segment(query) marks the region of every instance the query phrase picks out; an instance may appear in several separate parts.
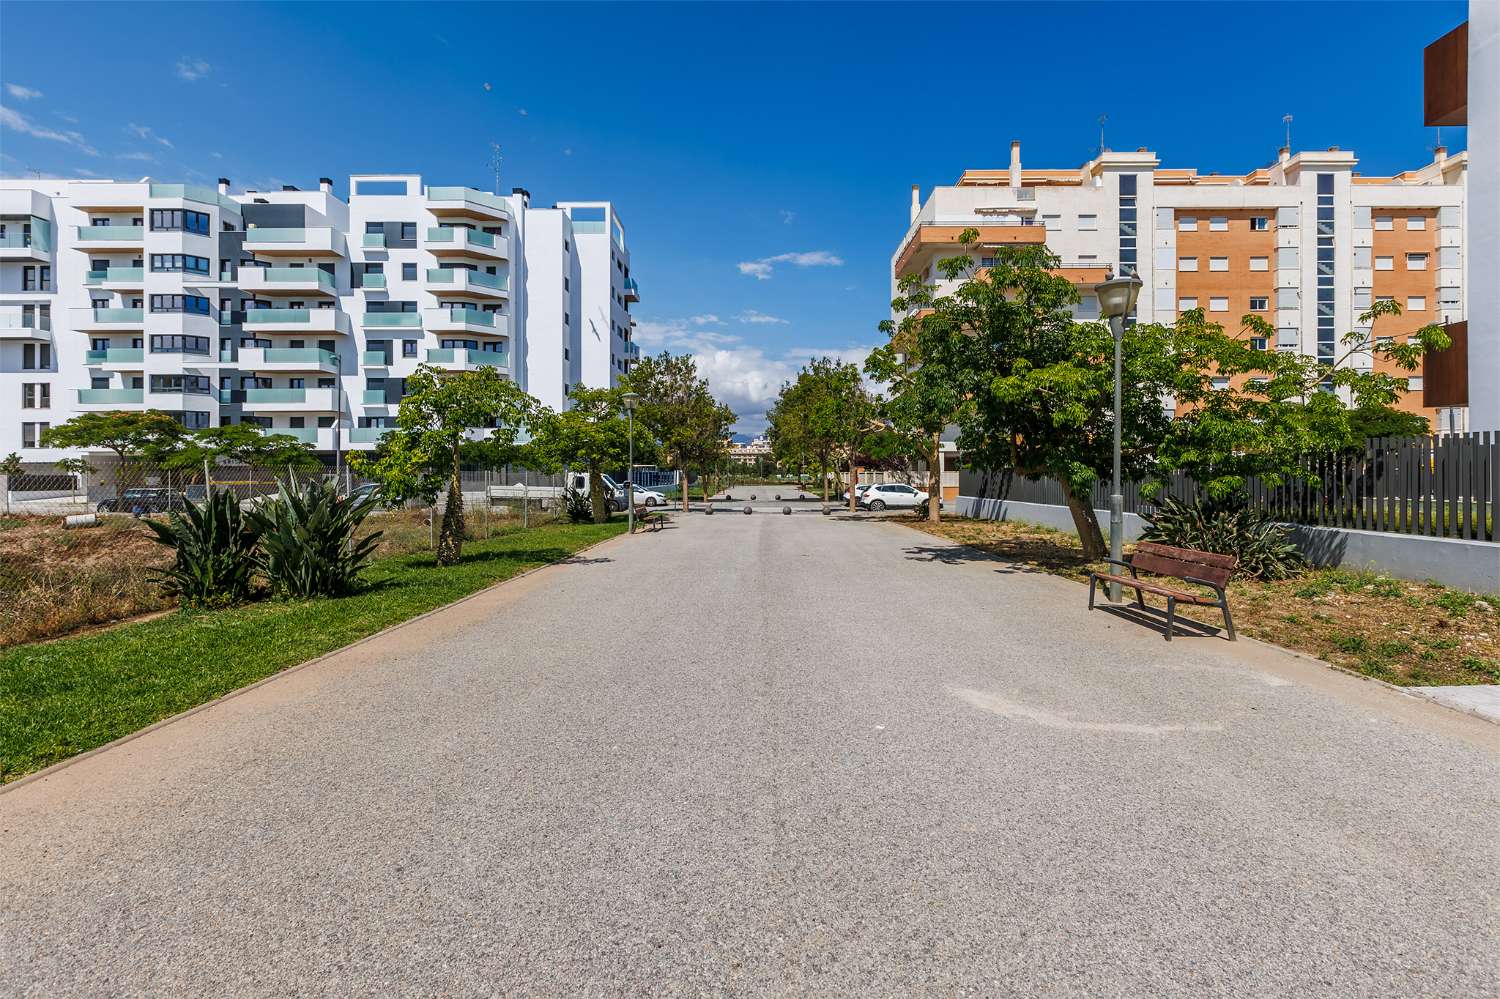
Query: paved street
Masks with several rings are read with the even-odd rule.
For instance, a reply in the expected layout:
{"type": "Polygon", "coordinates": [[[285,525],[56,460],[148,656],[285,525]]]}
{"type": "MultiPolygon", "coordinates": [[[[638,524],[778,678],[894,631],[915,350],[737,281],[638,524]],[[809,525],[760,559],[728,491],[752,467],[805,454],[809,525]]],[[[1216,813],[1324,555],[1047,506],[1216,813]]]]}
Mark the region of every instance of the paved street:
{"type": "Polygon", "coordinates": [[[1500,785],[1500,727],[1255,644],[1161,635],[1085,607],[1080,586],[979,557],[898,525],[762,511],[680,516],[669,530],[611,543],[0,796],[0,994],[30,996],[1387,996],[1491,997],[1500,992],[1500,875],[1494,860],[1500,785]]]}

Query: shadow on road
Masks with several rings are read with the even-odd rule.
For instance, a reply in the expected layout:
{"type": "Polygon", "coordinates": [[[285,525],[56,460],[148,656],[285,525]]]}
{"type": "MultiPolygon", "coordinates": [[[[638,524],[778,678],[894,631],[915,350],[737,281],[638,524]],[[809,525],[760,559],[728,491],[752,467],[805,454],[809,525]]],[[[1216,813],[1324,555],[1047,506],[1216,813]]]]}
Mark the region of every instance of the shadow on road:
{"type": "MultiPolygon", "coordinates": [[[[1117,604],[1096,601],[1095,610],[1105,612],[1126,622],[1141,626],[1165,636],[1165,609],[1149,606],[1143,608],[1134,602],[1117,604]]],[[[1180,609],[1174,620],[1173,641],[1184,637],[1223,638],[1225,633],[1222,628],[1183,616],[1180,609]]],[[[1103,601],[1102,585],[1099,600],[1103,601]]]]}
{"type": "Polygon", "coordinates": [[[980,562],[995,564],[997,573],[1032,573],[1055,574],[1080,578],[1085,574],[1088,563],[1078,552],[1059,545],[1038,547],[1034,540],[1023,544],[989,543],[983,546],[957,545],[920,545],[905,549],[908,560],[935,562],[952,565],[959,565],[980,562]]]}

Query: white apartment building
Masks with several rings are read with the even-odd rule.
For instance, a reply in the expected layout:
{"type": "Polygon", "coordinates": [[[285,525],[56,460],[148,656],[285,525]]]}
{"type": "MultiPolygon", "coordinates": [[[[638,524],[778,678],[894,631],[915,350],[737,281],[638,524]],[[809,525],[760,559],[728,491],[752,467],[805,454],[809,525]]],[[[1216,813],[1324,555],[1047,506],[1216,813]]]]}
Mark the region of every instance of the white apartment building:
{"type": "Polygon", "coordinates": [[[189,428],[247,422],[297,437],[325,454],[372,447],[394,419],[407,377],[423,362],[453,371],[494,367],[552,408],[564,408],[570,384],[615,385],[633,356],[623,227],[608,201],[533,210],[524,189],[503,196],[461,187],[425,186],[418,175],[358,175],[350,178],[348,200],[337,197],[327,177],[314,189],[230,194],[227,179],[214,188],[175,184],[53,180],[0,180],[0,455],[16,450],[29,462],[55,461],[67,452],[38,446],[41,432],[85,411],[150,408],[171,412],[189,428]],[[591,325],[617,335],[591,343],[582,334],[591,325]]]}
{"type": "MultiPolygon", "coordinates": [[[[1464,257],[1467,154],[1438,149],[1432,163],[1394,176],[1368,177],[1357,174],[1355,153],[1335,149],[1294,153],[1283,149],[1274,163],[1245,175],[1200,174],[1194,169],[1163,169],[1154,152],[1106,152],[1075,169],[1023,170],[1019,143],[1013,143],[1008,170],[967,170],[955,185],[935,188],[924,201],[913,187],[910,226],[892,259],[892,285],[911,272],[940,283],[937,261],[954,254],[959,233],[968,226],[979,229],[981,247],[1045,243],[1081,294],[1074,313],[1082,319],[1099,318],[1093,287],[1108,273],[1137,273],[1144,282],[1135,320],[1171,323],[1183,312],[1198,307],[1233,333],[1246,313],[1262,314],[1277,329],[1274,347],[1331,360],[1343,354],[1340,342],[1376,298],[1392,297],[1403,307],[1401,317],[1381,320],[1378,335],[1401,337],[1430,323],[1463,320],[1468,282],[1464,257]]],[[[1420,376],[1413,375],[1402,408],[1426,414],[1438,430],[1462,430],[1466,413],[1422,406],[1420,376]]],[[[1371,365],[1367,353],[1348,363],[1371,365]]]]}

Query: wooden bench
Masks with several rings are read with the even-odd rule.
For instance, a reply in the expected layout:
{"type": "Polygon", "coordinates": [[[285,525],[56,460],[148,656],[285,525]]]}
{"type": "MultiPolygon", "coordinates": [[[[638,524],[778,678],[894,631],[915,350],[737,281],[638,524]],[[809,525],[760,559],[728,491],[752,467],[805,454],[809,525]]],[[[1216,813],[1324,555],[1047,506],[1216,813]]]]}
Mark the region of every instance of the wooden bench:
{"type": "Polygon", "coordinates": [[[1229,641],[1237,640],[1225,590],[1237,564],[1235,557],[1147,542],[1138,542],[1130,561],[1107,559],[1103,560],[1129,570],[1130,577],[1096,572],[1090,573],[1089,610],[1094,609],[1096,584],[1116,582],[1136,590],[1138,606],[1145,609],[1144,593],[1148,592],[1167,597],[1166,640],[1172,639],[1176,608],[1178,602],[1221,608],[1229,641]],[[1174,578],[1213,589],[1213,596],[1169,586],[1157,581],[1139,579],[1138,574],[1142,571],[1158,576],[1174,578]]]}
{"type": "Polygon", "coordinates": [[[648,530],[659,530],[666,523],[666,515],[664,511],[657,511],[643,504],[636,504],[634,510],[635,522],[648,530]]]}

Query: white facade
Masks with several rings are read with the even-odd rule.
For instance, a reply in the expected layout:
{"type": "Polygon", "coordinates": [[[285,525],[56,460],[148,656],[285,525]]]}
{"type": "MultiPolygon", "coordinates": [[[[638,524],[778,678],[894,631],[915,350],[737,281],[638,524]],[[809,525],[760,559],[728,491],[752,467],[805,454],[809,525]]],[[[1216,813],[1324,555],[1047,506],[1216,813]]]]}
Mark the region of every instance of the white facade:
{"type": "Polygon", "coordinates": [[[616,386],[636,356],[632,335],[629,305],[638,300],[636,285],[631,277],[629,252],[626,247],[623,225],[609,202],[565,202],[556,206],[568,215],[582,272],[579,331],[582,381],[589,386],[616,386]]]}
{"type": "Polygon", "coordinates": [[[1483,166],[1474,179],[1469,207],[1470,272],[1476,276],[1468,319],[1470,430],[1500,432],[1500,363],[1500,3],[1480,2],[1469,5],[1468,122],[1469,145],[1476,159],[1483,166]]]}
{"type": "MultiPolygon", "coordinates": [[[[347,200],[338,198],[325,178],[316,190],[243,193],[186,185],[58,180],[0,181],[0,455],[15,451],[31,462],[55,461],[67,452],[35,446],[42,430],[86,411],[153,408],[175,413],[189,428],[247,422],[297,437],[324,453],[373,447],[385,427],[393,424],[406,378],[422,363],[450,370],[494,367],[553,408],[563,408],[568,384],[614,385],[625,369],[611,367],[608,358],[629,356],[628,302],[608,296],[622,286],[610,240],[577,240],[567,209],[529,210],[525,191],[502,196],[459,187],[424,186],[419,175],[352,176],[347,200]],[[578,335],[590,286],[599,325],[624,331],[596,365],[578,335]]],[[[590,203],[621,236],[610,203],[590,203]]]]}

